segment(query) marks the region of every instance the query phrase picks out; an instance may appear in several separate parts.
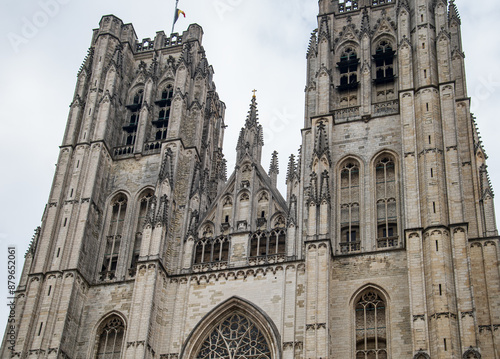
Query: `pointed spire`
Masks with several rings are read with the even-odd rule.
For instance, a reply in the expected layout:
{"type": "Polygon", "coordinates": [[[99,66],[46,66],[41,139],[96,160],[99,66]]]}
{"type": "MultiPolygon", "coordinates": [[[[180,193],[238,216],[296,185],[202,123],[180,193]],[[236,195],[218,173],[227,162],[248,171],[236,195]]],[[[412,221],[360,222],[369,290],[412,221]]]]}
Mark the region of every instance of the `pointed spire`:
{"type": "Polygon", "coordinates": [[[253,90],[253,94],[248,114],[245,122],[245,126],[241,129],[236,149],[237,151],[237,161],[239,162],[243,157],[246,154],[252,158],[255,163],[260,163],[261,159],[262,147],[264,143],[263,138],[263,130],[262,125],[259,124],[256,98],[255,94],[256,90],[253,90]]]}
{"type": "Polygon", "coordinates": [[[39,226],[35,229],[34,234],[30,242],[27,252],[26,252],[24,257],[26,258],[28,256],[34,257],[36,252],[37,247],[41,231],[41,227],[39,226]]]}
{"type": "Polygon", "coordinates": [[[369,18],[367,8],[365,7],[363,11],[363,15],[361,23],[361,32],[362,34],[365,33],[369,35],[371,31],[370,26],[369,18]]]}
{"type": "Polygon", "coordinates": [[[293,177],[297,175],[297,169],[295,159],[295,157],[292,153],[289,158],[288,166],[287,171],[286,181],[289,182],[293,177]]]}
{"type": "Polygon", "coordinates": [[[329,178],[329,174],[327,170],[324,170],[322,174],[321,175],[321,183],[320,194],[320,198],[322,201],[325,200],[329,202],[330,200],[329,178]]]}
{"type": "Polygon", "coordinates": [[[409,0],[399,0],[397,7],[397,11],[396,12],[399,17],[399,15],[402,8],[403,10],[403,8],[408,12],[406,13],[410,13],[410,7],[408,1],[409,0]]]}
{"type": "Polygon", "coordinates": [[[254,127],[258,125],[258,113],[257,108],[256,97],[255,92],[258,90],[253,90],[253,94],[248,115],[246,120],[245,125],[246,128],[250,128],[254,127]]]}
{"type": "Polygon", "coordinates": [[[297,171],[296,171],[300,182],[301,172],[302,154],[302,145],[300,145],[298,150],[297,163],[297,168],[296,166],[297,171]]]}
{"type": "Polygon", "coordinates": [[[168,179],[171,186],[173,185],[173,176],[172,169],[173,171],[172,158],[173,154],[172,149],[168,148],[165,152],[164,159],[161,166],[159,174],[159,179],[158,177],[159,182],[163,182],[166,179],[168,179]]]}
{"type": "Polygon", "coordinates": [[[326,16],[322,16],[320,25],[319,29],[318,40],[320,41],[324,38],[322,37],[326,37],[326,39],[330,39],[330,33],[328,23],[328,17],[326,16]]]}
{"type": "Polygon", "coordinates": [[[270,165],[269,174],[270,175],[273,173],[279,174],[278,154],[278,153],[279,152],[275,151],[272,153],[272,157],[270,165]]]}
{"type": "Polygon", "coordinates": [[[317,184],[318,186],[317,180],[318,180],[316,172],[312,172],[310,176],[310,184],[308,190],[308,203],[317,203],[317,197],[318,191],[317,184]]]}
{"type": "Polygon", "coordinates": [[[156,225],[161,225],[166,226],[168,223],[168,199],[166,194],[164,194],[160,199],[160,203],[158,207],[158,211],[156,217],[156,225]]]}
{"type": "Polygon", "coordinates": [[[322,120],[320,121],[317,128],[316,140],[315,143],[314,153],[319,159],[325,152],[329,161],[330,159],[329,147],[328,143],[325,125],[322,120]]]}
{"type": "Polygon", "coordinates": [[[317,54],[317,39],[316,35],[318,31],[318,29],[315,29],[311,34],[309,44],[307,53],[307,57],[308,57],[312,54],[317,54]]]}
{"type": "Polygon", "coordinates": [[[268,175],[270,176],[271,180],[273,186],[276,187],[277,183],[277,176],[279,173],[278,154],[277,150],[272,153],[272,158],[271,160],[270,167],[268,175]]]}
{"type": "Polygon", "coordinates": [[[457,6],[456,5],[454,0],[450,0],[449,7],[449,21],[453,20],[453,19],[457,20],[460,25],[461,23],[461,21],[457,6]]]}

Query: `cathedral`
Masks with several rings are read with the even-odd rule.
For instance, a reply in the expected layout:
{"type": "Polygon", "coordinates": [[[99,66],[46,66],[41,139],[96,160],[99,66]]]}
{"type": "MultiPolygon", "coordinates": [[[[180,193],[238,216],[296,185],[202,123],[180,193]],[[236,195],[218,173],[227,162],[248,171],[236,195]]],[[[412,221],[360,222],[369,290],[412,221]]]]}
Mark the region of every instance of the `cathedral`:
{"type": "Polygon", "coordinates": [[[31,242],[15,297],[15,319],[6,326],[0,358],[59,359],[341,359],[500,359],[500,247],[486,158],[467,94],[459,12],[453,0],[319,0],[317,28],[312,31],[306,56],[305,114],[298,154],[289,156],[285,194],[277,190],[278,156],[274,152],[269,169],[261,164],[265,128],[259,122],[257,96],[250,97],[249,110],[237,143],[236,167],[228,169],[222,152],[225,126],[225,105],[215,89],[214,73],[202,45],[203,29],[192,23],[186,31],[139,40],[132,25],[112,15],[104,16],[92,34],[91,45],[78,75],[52,186],[40,227],[31,242]]]}

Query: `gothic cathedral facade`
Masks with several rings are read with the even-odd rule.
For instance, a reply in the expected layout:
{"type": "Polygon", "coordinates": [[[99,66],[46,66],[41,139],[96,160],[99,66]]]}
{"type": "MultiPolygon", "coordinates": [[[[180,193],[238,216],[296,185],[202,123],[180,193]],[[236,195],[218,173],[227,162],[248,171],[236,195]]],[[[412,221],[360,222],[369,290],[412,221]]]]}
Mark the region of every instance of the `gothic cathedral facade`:
{"type": "Polygon", "coordinates": [[[93,34],[89,52],[80,70],[46,210],[28,252],[16,296],[16,325],[6,327],[1,358],[138,359],[243,359],[318,359],[322,358],[385,359],[500,358],[500,296],[499,239],[484,152],[467,97],[459,15],[453,0],[319,0],[318,27],[311,35],[307,56],[304,123],[299,154],[289,158],[285,197],[277,190],[278,158],[275,152],[268,172],[261,165],[264,129],[259,123],[255,94],[238,141],[236,166],[228,179],[223,150],[225,104],[219,98],[202,44],[203,29],[194,23],[182,34],[157,33],[156,38],[139,41],[132,26],[111,15],[104,16],[93,34]]]}

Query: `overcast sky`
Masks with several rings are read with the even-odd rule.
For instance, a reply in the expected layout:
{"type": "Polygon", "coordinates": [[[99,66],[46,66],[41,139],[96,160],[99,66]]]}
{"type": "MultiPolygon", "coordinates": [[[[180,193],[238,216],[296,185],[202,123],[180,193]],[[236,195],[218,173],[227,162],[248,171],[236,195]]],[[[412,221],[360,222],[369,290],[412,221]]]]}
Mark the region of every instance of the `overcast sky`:
{"type": "MultiPolygon", "coordinates": [[[[39,225],[49,192],[70,104],[72,100],[77,72],[90,46],[91,34],[103,15],[114,14],[127,23],[132,23],[139,38],[153,38],[160,29],[170,33],[175,0],[100,0],[2,0],[0,7],[0,157],[0,306],[7,302],[7,249],[11,244],[17,247],[17,277],[21,272],[23,259],[34,230],[39,225]]],[[[218,93],[227,106],[224,154],[228,160],[228,175],[233,171],[236,139],[246,117],[253,89],[257,89],[257,98],[260,120],[264,127],[265,139],[263,166],[268,170],[272,150],[278,150],[280,163],[279,186],[283,193],[288,156],[298,150],[303,117],[306,60],[305,56],[311,31],[316,28],[317,0],[180,0],[179,6],[188,16],[178,20],[175,31],[183,32],[190,23],[197,23],[205,29],[203,43],[209,63],[214,67],[218,93]]],[[[499,123],[500,99],[500,43],[496,38],[499,28],[500,4],[499,0],[456,0],[462,19],[462,28],[469,94],[489,159],[489,171],[494,188],[500,189],[500,153],[499,123]]],[[[0,332],[3,333],[7,311],[2,309],[0,313],[0,332]]]]}

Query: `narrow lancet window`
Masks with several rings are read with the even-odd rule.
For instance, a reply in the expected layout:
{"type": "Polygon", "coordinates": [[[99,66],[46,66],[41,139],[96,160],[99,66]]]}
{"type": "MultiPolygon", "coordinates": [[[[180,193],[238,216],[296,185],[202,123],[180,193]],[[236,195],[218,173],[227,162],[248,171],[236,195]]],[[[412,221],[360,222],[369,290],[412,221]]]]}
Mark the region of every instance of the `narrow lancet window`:
{"type": "Polygon", "coordinates": [[[376,188],[375,186],[376,198],[377,228],[377,248],[388,248],[398,246],[397,204],[398,192],[396,182],[396,171],[394,159],[387,155],[380,158],[376,163],[375,174],[376,172],[376,188]]]}
{"type": "Polygon", "coordinates": [[[394,56],[395,52],[392,48],[392,46],[389,42],[384,40],[380,42],[376,49],[375,54],[373,58],[375,62],[376,70],[376,77],[374,81],[376,84],[393,83],[395,78],[394,73],[394,56]]]}
{"type": "Polygon", "coordinates": [[[355,50],[351,46],[344,49],[341,55],[340,60],[337,64],[340,75],[340,85],[336,87],[340,91],[354,90],[357,89],[359,84],[358,79],[358,75],[359,59],[355,50]]]}
{"type": "Polygon", "coordinates": [[[360,182],[359,163],[354,160],[348,160],[342,167],[340,175],[340,182],[341,186],[340,191],[340,216],[341,240],[340,242],[341,252],[344,253],[359,251],[361,248],[360,227],[360,212],[359,208],[360,198],[360,182]]]}
{"type": "Polygon", "coordinates": [[[127,206],[127,198],[123,195],[119,195],[112,201],[111,208],[111,217],[106,238],[106,244],[103,262],[101,272],[101,279],[110,279],[114,278],[117,269],[123,230],[127,206]]]}

